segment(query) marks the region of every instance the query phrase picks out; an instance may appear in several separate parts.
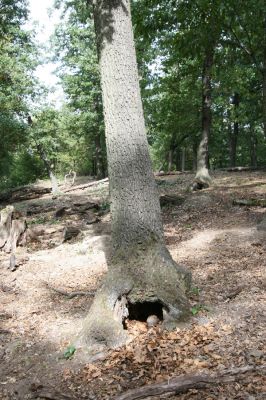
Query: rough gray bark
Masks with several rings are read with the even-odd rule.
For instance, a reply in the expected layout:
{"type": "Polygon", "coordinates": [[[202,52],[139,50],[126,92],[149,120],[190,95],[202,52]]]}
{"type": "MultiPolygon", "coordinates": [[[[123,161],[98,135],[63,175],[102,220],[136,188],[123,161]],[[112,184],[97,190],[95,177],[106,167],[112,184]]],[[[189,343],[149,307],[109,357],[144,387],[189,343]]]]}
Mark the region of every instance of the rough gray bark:
{"type": "Polygon", "coordinates": [[[209,187],[211,182],[211,178],[209,174],[208,166],[209,162],[208,160],[209,156],[208,152],[209,140],[212,119],[211,104],[211,76],[212,68],[214,60],[214,49],[215,43],[209,43],[206,48],[203,67],[202,78],[202,135],[201,140],[199,144],[197,156],[197,169],[196,176],[192,188],[196,190],[209,187]]]}
{"type": "Polygon", "coordinates": [[[84,324],[80,339],[89,346],[90,352],[99,351],[101,347],[115,347],[127,342],[127,332],[123,328],[123,320],[128,316],[130,304],[142,303],[145,308],[145,302],[161,305],[165,322],[169,325],[175,325],[177,321],[188,315],[189,306],[185,293],[190,283],[190,273],[175,264],[165,246],[160,211],[159,199],[150,161],[139,86],[129,0],[95,0],[94,5],[94,14],[100,57],[101,80],[103,97],[111,202],[112,224],[112,258],[107,275],[101,288],[98,292],[84,324]]]}

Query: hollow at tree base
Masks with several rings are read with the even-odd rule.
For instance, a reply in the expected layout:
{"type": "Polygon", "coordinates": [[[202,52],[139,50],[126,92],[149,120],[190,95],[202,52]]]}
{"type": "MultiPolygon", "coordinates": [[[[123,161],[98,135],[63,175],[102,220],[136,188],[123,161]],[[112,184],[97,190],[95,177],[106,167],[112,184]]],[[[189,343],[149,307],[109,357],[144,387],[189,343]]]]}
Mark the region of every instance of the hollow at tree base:
{"type": "Polygon", "coordinates": [[[134,255],[123,260],[121,258],[111,265],[103,284],[101,288],[97,293],[88,315],[84,321],[82,331],[77,340],[77,346],[85,346],[91,354],[103,351],[104,348],[117,348],[128,342],[130,338],[124,326],[125,319],[138,319],[144,321],[151,315],[156,315],[169,330],[176,327],[179,322],[188,318],[190,307],[186,296],[191,284],[191,274],[184,267],[176,265],[166,247],[160,244],[155,244],[144,250],[141,246],[135,250],[134,255]]]}

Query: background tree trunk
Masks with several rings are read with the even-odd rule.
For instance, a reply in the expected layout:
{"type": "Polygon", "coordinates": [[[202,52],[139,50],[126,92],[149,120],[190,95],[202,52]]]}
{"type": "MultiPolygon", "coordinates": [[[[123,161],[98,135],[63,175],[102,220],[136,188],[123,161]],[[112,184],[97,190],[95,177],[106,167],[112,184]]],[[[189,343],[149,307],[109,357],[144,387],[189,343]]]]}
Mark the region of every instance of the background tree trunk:
{"type": "Polygon", "coordinates": [[[263,114],[263,122],[264,136],[266,140],[266,13],[264,9],[264,29],[263,48],[263,59],[262,76],[262,80],[263,100],[262,98],[263,108],[262,112],[263,114]]]}
{"type": "Polygon", "coordinates": [[[37,148],[38,152],[40,157],[44,164],[51,182],[52,192],[53,195],[57,195],[59,192],[58,184],[57,179],[53,170],[53,168],[50,161],[47,156],[45,151],[41,145],[39,144],[38,143],[37,148]]]}
{"type": "Polygon", "coordinates": [[[168,166],[168,171],[171,171],[173,167],[173,150],[172,147],[169,151],[168,166]]]}
{"type": "Polygon", "coordinates": [[[181,156],[181,171],[184,172],[185,170],[186,153],[185,148],[184,147],[183,149],[182,147],[181,156]]]}
{"type": "Polygon", "coordinates": [[[103,345],[109,347],[119,346],[127,340],[127,335],[123,327],[123,320],[135,309],[135,318],[140,304],[141,318],[148,317],[150,312],[155,313],[169,325],[176,324],[178,320],[188,315],[189,306],[185,294],[190,282],[190,275],[183,268],[176,265],[165,246],[160,211],[159,198],[149,155],[139,85],[129,0],[95,0],[94,5],[94,14],[100,58],[101,79],[104,108],[107,150],[111,200],[112,226],[112,260],[102,287],[97,293],[93,304],[85,321],[80,339],[90,345],[90,351],[97,350],[103,345]]]}
{"type": "Polygon", "coordinates": [[[236,165],[236,156],[237,144],[239,133],[238,111],[239,105],[240,100],[239,99],[239,95],[237,92],[233,94],[232,103],[234,106],[234,115],[233,130],[231,129],[231,125],[230,123],[229,130],[229,134],[230,154],[230,167],[235,167],[236,165]]]}
{"type": "Polygon", "coordinates": [[[257,167],[257,139],[256,134],[252,125],[250,127],[250,161],[251,167],[257,167]]]}
{"type": "Polygon", "coordinates": [[[202,135],[198,150],[197,159],[197,171],[193,186],[193,189],[200,189],[208,187],[211,181],[208,169],[209,161],[209,156],[208,152],[209,140],[210,133],[212,120],[211,107],[211,76],[212,68],[214,60],[214,43],[209,43],[206,49],[203,67],[202,78],[202,135]]]}

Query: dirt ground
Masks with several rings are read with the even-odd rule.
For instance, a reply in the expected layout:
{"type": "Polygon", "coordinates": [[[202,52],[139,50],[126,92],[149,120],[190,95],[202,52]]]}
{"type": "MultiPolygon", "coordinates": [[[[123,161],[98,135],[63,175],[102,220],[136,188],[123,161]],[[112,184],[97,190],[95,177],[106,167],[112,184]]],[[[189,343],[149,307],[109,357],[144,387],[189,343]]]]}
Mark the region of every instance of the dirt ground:
{"type": "MultiPolygon", "coordinates": [[[[190,296],[191,306],[191,319],[171,332],[163,331],[160,325],[149,329],[144,322],[128,321],[128,329],[133,339],[127,346],[108,353],[106,357],[93,363],[86,360],[86,353],[78,349],[72,357],[65,353],[80,331],[82,322],[90,307],[94,294],[107,270],[107,264],[110,245],[110,223],[108,183],[104,183],[81,190],[74,190],[64,194],[54,200],[47,194],[40,198],[14,204],[16,208],[28,214],[27,219],[29,227],[44,233],[18,250],[18,258],[22,260],[16,271],[12,272],[7,269],[8,256],[0,252],[0,400],[22,399],[92,399],[99,400],[112,399],[122,392],[150,383],[166,381],[175,376],[194,373],[210,374],[237,367],[265,365],[265,310],[266,224],[259,224],[266,216],[266,209],[258,206],[234,206],[235,199],[266,199],[266,173],[258,172],[214,173],[212,187],[197,193],[189,193],[186,189],[192,178],[191,174],[174,175],[157,178],[160,194],[175,195],[179,197],[178,205],[167,204],[162,208],[166,243],[175,261],[184,265],[192,271],[193,285],[190,296]],[[64,226],[76,226],[81,232],[73,239],[62,242],[64,226]],[[98,206],[79,214],[74,210],[90,201],[98,206]],[[75,211],[54,216],[61,206],[75,211]],[[69,296],[72,292],[82,292],[80,296],[69,296]]],[[[183,394],[170,396],[171,399],[220,399],[241,399],[249,400],[266,398],[266,389],[261,370],[246,374],[241,380],[227,384],[212,385],[207,389],[192,389],[183,394]]],[[[152,399],[166,398],[162,395],[152,399]]]]}

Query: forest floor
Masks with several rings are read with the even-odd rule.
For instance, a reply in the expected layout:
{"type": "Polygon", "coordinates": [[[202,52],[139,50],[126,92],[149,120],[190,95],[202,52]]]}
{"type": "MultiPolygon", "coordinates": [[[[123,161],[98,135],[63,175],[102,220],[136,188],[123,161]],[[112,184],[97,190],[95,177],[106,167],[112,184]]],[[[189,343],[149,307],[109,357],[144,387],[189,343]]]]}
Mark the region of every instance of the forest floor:
{"type": "MultiPolygon", "coordinates": [[[[197,193],[190,193],[185,190],[193,178],[191,174],[170,175],[156,178],[161,194],[178,195],[178,204],[167,204],[162,208],[166,243],[175,261],[184,265],[192,271],[193,285],[190,296],[191,306],[191,317],[189,321],[180,325],[174,332],[163,331],[160,325],[148,329],[145,322],[130,321],[127,328],[134,339],[123,348],[108,352],[107,357],[88,364],[85,354],[78,349],[72,357],[66,358],[71,354],[64,353],[82,327],[82,322],[90,307],[93,296],[106,272],[110,243],[110,221],[108,187],[106,182],[83,189],[70,191],[53,200],[49,194],[36,199],[14,203],[15,208],[28,213],[28,226],[40,234],[26,246],[18,248],[18,258],[22,260],[16,271],[12,272],[6,268],[8,256],[0,252],[0,396],[1,400],[26,399],[92,399],[99,400],[112,399],[120,393],[150,383],[166,381],[175,376],[198,373],[212,374],[226,369],[248,366],[262,366],[265,362],[265,305],[266,225],[259,225],[266,214],[266,207],[233,205],[236,199],[266,199],[266,174],[262,172],[216,172],[212,187],[197,193]],[[73,239],[63,242],[62,237],[65,226],[77,227],[81,232],[73,239]],[[97,203],[98,207],[86,209],[87,202],[97,203]],[[78,291],[85,292],[73,297],[65,295],[78,291]],[[64,206],[60,215],[54,213],[64,206]],[[81,206],[83,213],[76,212],[81,206]]],[[[212,385],[207,389],[192,389],[183,394],[171,395],[169,399],[220,399],[241,399],[249,400],[266,398],[266,389],[261,372],[248,373],[240,382],[212,385]]],[[[151,399],[161,399],[166,397],[160,395],[151,399]]]]}

